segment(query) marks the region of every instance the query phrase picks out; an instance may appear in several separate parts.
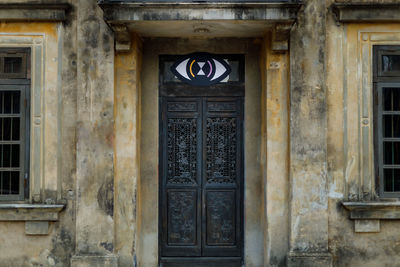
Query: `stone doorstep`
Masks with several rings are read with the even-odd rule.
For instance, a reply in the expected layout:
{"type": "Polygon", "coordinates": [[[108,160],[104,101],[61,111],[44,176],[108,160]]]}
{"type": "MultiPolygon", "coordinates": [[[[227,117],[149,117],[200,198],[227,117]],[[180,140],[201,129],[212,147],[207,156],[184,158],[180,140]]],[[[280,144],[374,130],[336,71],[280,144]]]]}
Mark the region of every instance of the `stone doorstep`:
{"type": "Polygon", "coordinates": [[[57,204],[59,205],[25,204],[0,204],[0,221],[25,221],[25,235],[47,235],[49,232],[49,221],[59,221],[59,213],[64,209],[65,205],[57,204]]]}

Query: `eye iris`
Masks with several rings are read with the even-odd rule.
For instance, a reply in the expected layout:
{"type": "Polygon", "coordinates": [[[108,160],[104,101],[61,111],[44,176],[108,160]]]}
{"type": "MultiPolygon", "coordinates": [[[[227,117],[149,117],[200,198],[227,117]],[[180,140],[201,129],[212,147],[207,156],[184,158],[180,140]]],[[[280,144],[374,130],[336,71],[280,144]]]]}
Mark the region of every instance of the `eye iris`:
{"type": "Polygon", "coordinates": [[[195,73],[197,74],[199,70],[198,64],[193,64],[197,61],[195,60],[193,60],[190,65],[190,73],[194,78],[195,76],[194,72],[195,73]]]}
{"type": "Polygon", "coordinates": [[[207,76],[209,78],[212,73],[213,68],[212,67],[211,62],[208,60],[207,62],[209,66],[209,72],[207,76]]]}

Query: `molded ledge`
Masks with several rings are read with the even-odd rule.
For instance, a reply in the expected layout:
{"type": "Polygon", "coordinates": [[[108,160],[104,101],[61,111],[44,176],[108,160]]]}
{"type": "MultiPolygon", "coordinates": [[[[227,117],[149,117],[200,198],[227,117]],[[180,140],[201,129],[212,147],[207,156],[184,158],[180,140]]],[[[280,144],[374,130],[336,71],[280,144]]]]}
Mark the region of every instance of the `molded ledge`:
{"type": "Polygon", "coordinates": [[[375,233],[380,232],[380,219],[400,219],[400,201],[376,201],[374,202],[343,202],[342,204],[346,209],[350,211],[350,219],[354,220],[354,231],[357,233],[375,233]]]}
{"type": "Polygon", "coordinates": [[[0,4],[0,20],[11,21],[62,21],[66,20],[66,12],[70,7],[70,5],[66,3],[57,4],[39,3],[13,3],[11,2],[6,4],[0,4]]]}
{"type": "Polygon", "coordinates": [[[374,202],[343,202],[342,204],[346,209],[350,211],[350,219],[360,220],[365,219],[365,220],[380,219],[400,219],[400,201],[392,201],[388,202],[380,201],[376,201],[374,202]]]}
{"type": "Polygon", "coordinates": [[[331,6],[334,15],[337,22],[400,22],[400,3],[336,3],[331,6]]]}
{"type": "Polygon", "coordinates": [[[59,212],[66,206],[61,204],[57,205],[32,204],[31,204],[0,204],[0,221],[59,221],[59,212]]]}

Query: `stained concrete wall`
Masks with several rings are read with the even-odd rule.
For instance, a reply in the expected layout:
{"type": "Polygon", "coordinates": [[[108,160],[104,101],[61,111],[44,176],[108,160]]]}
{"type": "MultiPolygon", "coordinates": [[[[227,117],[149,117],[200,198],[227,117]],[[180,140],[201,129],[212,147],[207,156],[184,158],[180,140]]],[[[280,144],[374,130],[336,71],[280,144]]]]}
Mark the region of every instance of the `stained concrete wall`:
{"type": "MultiPolygon", "coordinates": [[[[76,14],[73,8],[68,15],[68,23],[42,23],[2,22],[0,28],[2,35],[2,47],[18,46],[36,48],[39,41],[35,41],[31,44],[25,41],[18,42],[19,38],[43,40],[43,57],[42,76],[40,76],[42,106],[36,121],[32,120],[31,130],[39,128],[43,139],[35,145],[41,146],[39,161],[41,168],[39,180],[39,198],[36,202],[59,203],[65,203],[66,207],[61,214],[58,222],[50,222],[48,235],[25,235],[25,222],[0,222],[0,266],[68,266],[75,247],[75,212],[74,208],[75,182],[75,146],[76,108],[76,14]]],[[[31,131],[31,142],[34,141],[34,133],[31,131]]],[[[31,170],[39,167],[31,165],[31,170]]],[[[36,58],[31,58],[32,64],[36,58]]],[[[30,90],[34,90],[33,83],[30,90]]],[[[37,68],[32,72],[38,72],[37,68]]]]}
{"type": "MultiPolygon", "coordinates": [[[[334,266],[396,266],[399,261],[400,238],[398,234],[400,220],[380,220],[380,232],[372,233],[355,233],[355,222],[349,219],[349,212],[343,208],[340,201],[365,201],[376,200],[373,160],[372,97],[372,46],[386,44],[400,45],[400,24],[354,24],[337,24],[328,11],[326,31],[326,86],[327,116],[327,152],[328,186],[327,190],[329,219],[329,249],[332,254],[334,266]],[[367,138],[363,137],[363,132],[367,132],[367,138]]],[[[398,1],[357,1],[378,3],[387,2],[398,3],[398,1]]]]}
{"type": "Polygon", "coordinates": [[[395,266],[399,261],[399,245],[400,239],[398,234],[399,220],[380,220],[380,231],[375,233],[356,233],[354,221],[349,219],[349,214],[340,203],[344,200],[359,201],[368,201],[376,199],[374,188],[375,179],[373,167],[372,90],[372,46],[386,44],[400,44],[400,26],[396,24],[343,24],[337,25],[333,19],[328,19],[326,48],[327,56],[327,91],[328,121],[327,158],[329,181],[328,189],[329,203],[329,247],[333,257],[333,266],[395,266]],[[366,128],[369,137],[362,136],[366,128]]]}
{"type": "MultiPolygon", "coordinates": [[[[329,8],[333,1],[310,1],[305,1],[296,24],[292,29],[290,53],[291,54],[290,161],[291,196],[290,201],[290,250],[287,264],[294,266],[392,266],[398,262],[398,245],[400,241],[396,231],[400,221],[380,220],[380,233],[355,233],[355,222],[349,219],[349,214],[342,205],[342,201],[365,201],[376,200],[373,160],[372,99],[372,46],[379,44],[399,44],[399,26],[387,24],[337,24],[329,8]]],[[[361,1],[380,3],[384,1],[361,1]]]]}
{"type": "Polygon", "coordinates": [[[306,266],[329,266],[331,261],[328,251],[328,202],[326,189],[328,180],[326,160],[327,154],[327,117],[325,75],[325,60],[326,6],[325,1],[315,0],[305,1],[303,9],[299,16],[298,22],[292,31],[290,51],[291,77],[290,114],[290,189],[291,193],[290,212],[290,250],[288,260],[288,266],[298,266],[302,264],[306,266]]]}
{"type": "MultiPolygon", "coordinates": [[[[32,112],[31,141],[39,155],[33,154],[31,169],[39,168],[40,177],[32,184],[33,202],[51,204],[58,203],[65,204],[66,208],[60,214],[59,222],[50,222],[49,235],[25,235],[25,222],[0,222],[0,266],[70,266],[72,257],[77,254],[112,254],[114,245],[113,212],[113,192],[114,172],[113,167],[114,105],[114,56],[113,35],[102,19],[102,14],[95,1],[86,1],[70,0],[71,8],[67,13],[67,21],[43,23],[1,22],[2,40],[9,36],[10,42],[2,41],[3,46],[13,46],[13,40],[33,38],[32,48],[43,47],[42,53],[33,55],[32,63],[36,62],[36,56],[41,55],[44,60],[43,65],[39,66],[32,64],[33,73],[42,72],[39,78],[42,90],[39,95],[32,93],[32,102],[39,96],[42,100],[39,111],[32,105],[32,112]],[[36,142],[35,129],[39,129],[40,143],[36,142]]],[[[23,41],[16,46],[31,46],[23,41]]],[[[80,264],[80,260],[77,256],[75,263],[80,264]]],[[[32,83],[32,91],[36,87],[32,83]]]]}
{"type": "Polygon", "coordinates": [[[84,257],[92,255],[108,256],[112,257],[115,245],[114,239],[114,139],[114,41],[112,32],[102,19],[102,12],[96,1],[78,0],[77,5],[77,54],[77,118],[76,145],[77,149],[76,160],[76,253],[77,257],[72,259],[72,266],[91,266],[91,259],[84,257]]]}

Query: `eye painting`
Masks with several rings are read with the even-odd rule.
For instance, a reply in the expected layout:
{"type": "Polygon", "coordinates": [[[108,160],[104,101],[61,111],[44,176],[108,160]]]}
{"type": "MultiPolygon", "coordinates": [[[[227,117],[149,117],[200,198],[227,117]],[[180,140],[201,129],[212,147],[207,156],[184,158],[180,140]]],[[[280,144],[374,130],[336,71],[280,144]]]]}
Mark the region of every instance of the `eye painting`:
{"type": "Polygon", "coordinates": [[[225,79],[230,73],[231,69],[227,62],[223,59],[216,55],[211,54],[202,52],[197,52],[184,56],[179,60],[172,65],[171,68],[172,73],[180,80],[191,85],[198,86],[207,86],[215,84],[225,79]]]}

